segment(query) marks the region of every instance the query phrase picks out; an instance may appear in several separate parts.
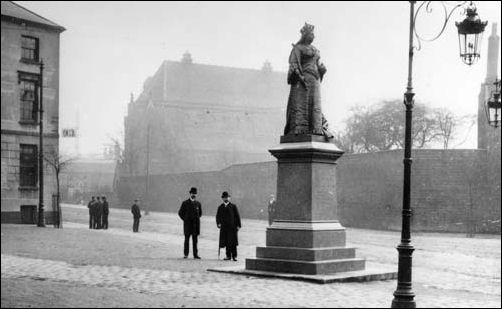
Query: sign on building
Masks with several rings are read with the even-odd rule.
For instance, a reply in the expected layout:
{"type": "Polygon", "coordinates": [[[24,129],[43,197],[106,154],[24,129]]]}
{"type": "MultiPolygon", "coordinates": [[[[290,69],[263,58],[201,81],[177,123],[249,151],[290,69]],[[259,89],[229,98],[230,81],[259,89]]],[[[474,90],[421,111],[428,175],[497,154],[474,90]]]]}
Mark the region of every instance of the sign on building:
{"type": "Polygon", "coordinates": [[[77,135],[77,130],[73,128],[66,128],[68,129],[63,129],[62,132],[63,137],[76,137],[77,135]]]}

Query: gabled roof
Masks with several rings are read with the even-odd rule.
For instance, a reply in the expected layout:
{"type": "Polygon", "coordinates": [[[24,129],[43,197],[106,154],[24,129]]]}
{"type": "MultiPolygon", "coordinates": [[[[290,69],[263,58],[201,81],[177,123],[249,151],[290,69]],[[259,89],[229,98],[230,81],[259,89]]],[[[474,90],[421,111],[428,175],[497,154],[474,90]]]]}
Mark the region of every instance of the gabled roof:
{"type": "Polygon", "coordinates": [[[195,63],[187,63],[172,61],[165,61],[154,75],[147,80],[142,94],[138,98],[138,102],[153,100],[153,102],[176,103],[188,106],[198,105],[254,108],[276,108],[285,106],[289,89],[286,79],[286,73],[273,71],[238,68],[195,63]]]}
{"type": "Polygon", "coordinates": [[[37,14],[11,1],[1,1],[1,19],[4,20],[19,24],[24,23],[37,27],[40,27],[60,32],[64,32],[65,28],[53,22],[48,19],[37,14]]]}

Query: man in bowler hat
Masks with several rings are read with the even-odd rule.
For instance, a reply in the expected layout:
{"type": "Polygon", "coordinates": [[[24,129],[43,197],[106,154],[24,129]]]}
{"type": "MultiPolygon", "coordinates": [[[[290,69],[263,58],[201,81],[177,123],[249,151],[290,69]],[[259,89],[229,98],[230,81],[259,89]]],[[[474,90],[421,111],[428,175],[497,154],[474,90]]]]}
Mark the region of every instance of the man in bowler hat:
{"type": "Polygon", "coordinates": [[[192,187],[189,192],[190,196],[187,200],[183,201],[180,208],[178,213],[180,217],[183,221],[185,239],[184,244],[184,258],[186,259],[189,254],[189,241],[191,235],[192,237],[193,253],[194,259],[201,259],[198,255],[197,240],[200,233],[200,218],[202,214],[202,211],[200,202],[196,200],[197,188],[192,187]]]}
{"type": "Polygon", "coordinates": [[[223,260],[228,260],[232,259],[237,262],[238,231],[241,227],[241,222],[239,213],[236,205],[230,202],[230,197],[229,193],[225,191],[222,194],[223,203],[218,207],[216,218],[217,227],[220,229],[219,242],[219,247],[221,248],[226,247],[226,258],[223,260]]]}

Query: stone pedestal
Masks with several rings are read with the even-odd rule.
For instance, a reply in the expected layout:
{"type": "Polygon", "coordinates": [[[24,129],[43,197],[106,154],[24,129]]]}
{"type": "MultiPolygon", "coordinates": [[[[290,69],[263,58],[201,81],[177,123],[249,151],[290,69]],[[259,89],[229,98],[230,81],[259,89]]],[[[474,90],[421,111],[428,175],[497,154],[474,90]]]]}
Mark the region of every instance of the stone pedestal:
{"type": "Polygon", "coordinates": [[[257,247],[256,258],[246,259],[246,270],[312,275],[322,275],[365,270],[365,259],[355,258],[355,248],[346,247],[346,232],[344,227],[339,223],[337,213],[336,184],[336,162],[344,153],[333,144],[325,142],[322,136],[305,136],[282,136],[280,146],[269,150],[278,160],[277,199],[273,224],[266,230],[266,247],[257,247]]]}

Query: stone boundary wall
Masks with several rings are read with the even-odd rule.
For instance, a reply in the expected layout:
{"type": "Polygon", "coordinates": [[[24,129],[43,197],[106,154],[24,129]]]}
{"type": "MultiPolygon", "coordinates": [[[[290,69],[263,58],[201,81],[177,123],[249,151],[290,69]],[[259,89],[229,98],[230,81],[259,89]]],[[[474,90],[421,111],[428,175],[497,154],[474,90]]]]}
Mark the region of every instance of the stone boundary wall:
{"type": "MultiPolygon", "coordinates": [[[[248,218],[256,218],[267,219],[267,210],[270,194],[275,194],[277,173],[275,161],[248,164],[234,165],[220,171],[161,175],[150,175],[149,191],[150,195],[149,209],[158,211],[177,212],[183,200],[188,199],[188,191],[192,186],[198,188],[198,199],[202,204],[203,215],[215,215],[218,206],[222,203],[221,197],[222,191],[228,191],[232,196],[232,200],[238,205],[241,216],[248,218]]],[[[120,204],[118,207],[130,207],[135,197],[140,198],[143,205],[146,201],[143,197],[145,190],[145,176],[134,176],[132,177],[120,177],[117,189],[120,204]]]]}
{"type": "MultiPolygon", "coordinates": [[[[412,179],[412,206],[414,213],[412,224],[412,231],[500,233],[500,204],[495,206],[493,196],[500,195],[500,191],[496,192],[488,185],[487,150],[413,150],[412,179]]],[[[337,190],[340,220],[343,225],[349,227],[391,230],[400,230],[401,223],[403,169],[403,150],[393,150],[373,153],[344,155],[338,162],[337,175],[337,190]]],[[[182,200],[186,199],[191,186],[197,187],[199,191],[198,199],[202,202],[204,215],[214,215],[217,207],[221,202],[220,196],[222,191],[230,192],[243,217],[264,219],[268,218],[267,207],[270,194],[275,194],[277,171],[276,161],[235,165],[219,171],[150,176],[150,210],[177,212],[182,200]]],[[[129,208],[135,196],[143,198],[145,187],[145,177],[120,177],[117,188],[120,207],[129,208]]]]}
{"type": "MultiPolygon", "coordinates": [[[[487,179],[488,173],[486,151],[482,150],[415,150],[412,154],[413,159],[411,185],[411,205],[414,215],[412,219],[412,230],[419,231],[464,232],[500,232],[500,206],[489,202],[487,197],[501,193],[490,190],[487,179]]],[[[403,181],[403,150],[395,150],[375,153],[346,155],[340,160],[337,178],[337,191],[340,208],[339,213],[343,224],[348,226],[377,229],[401,230],[401,216],[403,181]]]]}

